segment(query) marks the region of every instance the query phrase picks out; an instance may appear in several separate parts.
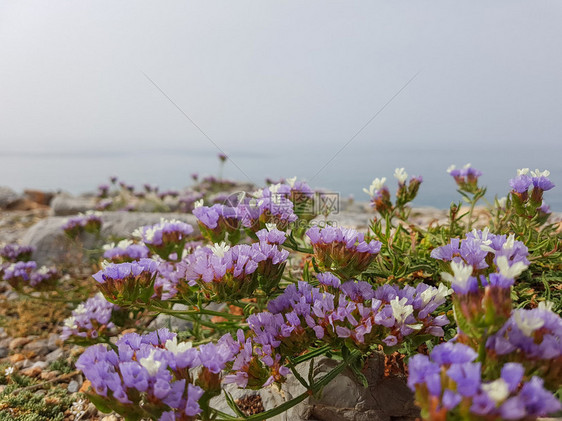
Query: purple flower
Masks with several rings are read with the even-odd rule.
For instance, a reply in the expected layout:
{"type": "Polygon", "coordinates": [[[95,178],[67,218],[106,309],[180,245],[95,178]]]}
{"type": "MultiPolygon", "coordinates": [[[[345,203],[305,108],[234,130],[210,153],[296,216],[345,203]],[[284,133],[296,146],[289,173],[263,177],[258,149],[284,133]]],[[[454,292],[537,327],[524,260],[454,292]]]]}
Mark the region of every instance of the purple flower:
{"type": "Polygon", "coordinates": [[[112,311],[118,308],[113,304],[107,301],[100,292],[93,297],[87,300],[72,311],[71,317],[67,318],[63,327],[61,338],[63,341],[72,336],[76,337],[89,338],[95,339],[106,330],[115,327],[111,321],[112,311]]]}
{"type": "Polygon", "coordinates": [[[30,261],[34,248],[30,246],[21,246],[17,244],[8,244],[0,248],[0,257],[7,261],[11,262],[24,261],[30,261]]]}
{"type": "Polygon", "coordinates": [[[135,244],[129,240],[123,240],[116,244],[112,243],[104,246],[104,252],[103,257],[108,260],[114,263],[119,263],[130,262],[149,257],[149,250],[144,244],[135,244]]]}
{"type": "Polygon", "coordinates": [[[157,274],[158,268],[158,263],[153,260],[144,258],[137,262],[114,264],[110,264],[92,276],[99,283],[98,286],[107,299],[113,302],[118,301],[122,301],[125,303],[130,303],[140,299],[144,301],[148,300],[154,293],[154,280],[157,274]]]}
{"type": "Polygon", "coordinates": [[[340,228],[335,228],[331,226],[327,226],[321,229],[315,225],[306,232],[313,246],[316,257],[320,265],[324,270],[333,272],[344,279],[348,279],[355,275],[364,271],[374,259],[381,249],[381,243],[375,240],[365,241],[364,235],[352,229],[340,228]]]}
{"type": "Polygon", "coordinates": [[[76,365],[92,384],[91,392],[103,397],[106,404],[123,415],[129,409],[116,403],[142,405],[148,413],[176,414],[175,416],[163,415],[161,419],[175,419],[175,417],[191,417],[201,412],[198,402],[205,391],[200,387],[190,383],[186,383],[186,379],[192,379],[196,372],[191,373],[186,369],[195,368],[199,364],[198,359],[193,360],[193,365],[183,365],[178,361],[187,353],[198,354],[200,350],[192,348],[186,343],[177,343],[177,337],[164,329],[147,335],[129,334],[125,335],[117,341],[118,353],[100,344],[88,348],[79,358],[76,365]]]}

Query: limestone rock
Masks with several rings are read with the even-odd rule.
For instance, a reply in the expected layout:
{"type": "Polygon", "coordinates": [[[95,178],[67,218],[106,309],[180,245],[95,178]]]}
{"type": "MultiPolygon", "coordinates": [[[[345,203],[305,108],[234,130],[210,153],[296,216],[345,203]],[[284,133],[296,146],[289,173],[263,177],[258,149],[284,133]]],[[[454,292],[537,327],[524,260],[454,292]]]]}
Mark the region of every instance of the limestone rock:
{"type": "Polygon", "coordinates": [[[11,189],[4,186],[0,186],[0,209],[6,209],[18,202],[21,198],[21,196],[11,189]]]}
{"type": "Polygon", "coordinates": [[[66,193],[62,193],[55,196],[51,201],[51,211],[54,216],[64,216],[73,215],[90,210],[95,209],[96,205],[96,197],[73,196],[66,193]]]}
{"type": "MultiPolygon", "coordinates": [[[[39,266],[67,262],[71,262],[85,258],[85,256],[76,256],[78,251],[76,245],[66,237],[61,228],[68,218],[60,216],[54,216],[43,219],[28,229],[22,239],[22,244],[33,246],[35,250],[33,258],[39,266]]],[[[86,249],[93,249],[100,248],[105,243],[119,239],[130,237],[133,231],[140,226],[158,223],[161,218],[170,219],[177,219],[191,224],[196,234],[198,231],[197,220],[192,214],[161,213],[119,212],[103,212],[101,216],[102,222],[101,236],[86,234],[80,239],[86,249]]]]}

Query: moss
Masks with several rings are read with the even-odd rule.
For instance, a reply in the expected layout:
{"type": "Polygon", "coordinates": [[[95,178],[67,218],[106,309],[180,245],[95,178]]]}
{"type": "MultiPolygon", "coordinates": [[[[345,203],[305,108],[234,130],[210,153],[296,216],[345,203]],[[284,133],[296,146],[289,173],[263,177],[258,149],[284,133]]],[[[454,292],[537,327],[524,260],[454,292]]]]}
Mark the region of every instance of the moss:
{"type": "Polygon", "coordinates": [[[35,394],[35,391],[24,391],[14,394],[14,391],[21,388],[23,384],[32,383],[30,379],[24,381],[24,376],[17,376],[19,379],[14,378],[14,383],[8,385],[0,395],[0,421],[8,420],[19,421],[54,421],[63,420],[65,411],[70,408],[74,400],[65,389],[59,387],[55,387],[47,391],[46,395],[41,395],[35,394]]]}

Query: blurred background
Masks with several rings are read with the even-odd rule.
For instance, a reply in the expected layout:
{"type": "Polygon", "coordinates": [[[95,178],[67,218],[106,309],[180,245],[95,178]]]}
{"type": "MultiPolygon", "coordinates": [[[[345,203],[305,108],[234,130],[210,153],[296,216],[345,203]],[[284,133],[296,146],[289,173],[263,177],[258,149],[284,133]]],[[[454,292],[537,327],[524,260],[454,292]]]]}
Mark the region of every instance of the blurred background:
{"type": "Polygon", "coordinates": [[[208,1],[204,2],[92,1],[0,1],[0,184],[16,189],[35,188],[79,193],[93,189],[113,174],[136,186],[148,181],[164,188],[179,188],[191,184],[190,174],[217,175],[219,166],[217,154],[223,150],[229,157],[224,176],[263,185],[265,178],[299,176],[315,187],[324,187],[365,201],[369,198],[361,191],[376,177],[387,176],[392,191],[396,186],[392,176],[395,167],[405,167],[409,174],[425,177],[415,204],[445,207],[458,198],[454,182],[445,171],[450,164],[461,166],[468,162],[484,172],[481,183],[489,186],[488,199],[506,194],[518,167],[549,169],[556,188],[544,196],[554,210],[562,211],[562,53],[562,3],[558,1],[359,1],[208,1]]]}

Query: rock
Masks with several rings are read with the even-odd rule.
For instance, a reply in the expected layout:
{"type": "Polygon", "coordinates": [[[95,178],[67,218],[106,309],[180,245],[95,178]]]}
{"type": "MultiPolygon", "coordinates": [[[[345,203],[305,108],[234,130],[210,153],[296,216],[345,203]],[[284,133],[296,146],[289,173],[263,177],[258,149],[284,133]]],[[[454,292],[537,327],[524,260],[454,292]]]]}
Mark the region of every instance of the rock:
{"type": "Polygon", "coordinates": [[[122,420],[122,418],[117,416],[113,414],[110,415],[102,417],[100,421],[118,421],[122,420]]]}
{"type": "Polygon", "coordinates": [[[54,379],[60,375],[60,372],[58,371],[43,371],[40,376],[41,379],[47,381],[53,380],[54,379]]]}
{"type": "Polygon", "coordinates": [[[41,374],[42,370],[40,367],[37,367],[33,366],[35,367],[30,367],[22,370],[21,373],[22,375],[30,377],[37,377],[41,374]]]}
{"type": "MultiPolygon", "coordinates": [[[[397,417],[419,417],[419,410],[414,406],[412,393],[406,386],[405,379],[394,377],[384,377],[384,356],[378,355],[369,360],[363,372],[370,386],[366,389],[356,378],[350,370],[346,370],[325,386],[319,397],[310,397],[294,407],[288,410],[280,420],[299,420],[314,419],[320,421],[365,421],[372,420],[389,421],[397,417]]],[[[286,401],[305,393],[305,387],[291,374],[283,386],[286,401]]],[[[315,360],[313,372],[315,380],[321,378],[337,366],[339,362],[326,358],[315,360]]],[[[306,362],[296,368],[302,377],[307,378],[311,362],[306,362]]]]}
{"type": "Polygon", "coordinates": [[[23,337],[19,337],[21,338],[16,338],[10,341],[9,345],[9,349],[12,350],[18,349],[23,347],[30,342],[34,338],[23,337]]]}
{"type": "MultiPolygon", "coordinates": [[[[39,266],[64,262],[71,263],[81,258],[85,260],[85,256],[80,256],[75,244],[67,238],[61,228],[67,217],[55,216],[43,219],[28,229],[22,239],[22,244],[33,246],[35,250],[33,258],[39,266]]],[[[197,220],[192,214],[158,213],[121,212],[103,212],[101,216],[102,226],[101,234],[98,239],[95,235],[85,234],[81,240],[85,248],[90,249],[100,248],[104,244],[115,238],[129,238],[134,230],[140,226],[158,223],[161,218],[182,220],[192,225],[196,235],[198,231],[197,220]]]]}
{"type": "Polygon", "coordinates": [[[36,362],[32,364],[31,368],[35,367],[39,367],[40,368],[43,370],[43,369],[47,368],[48,364],[47,362],[43,361],[36,361],[36,362]]]}
{"type": "Polygon", "coordinates": [[[52,198],[50,205],[51,205],[51,213],[55,216],[64,216],[73,215],[90,210],[95,209],[96,205],[96,197],[85,197],[81,196],[77,197],[65,193],[61,193],[52,198]]]}
{"type": "Polygon", "coordinates": [[[69,384],[67,389],[69,393],[75,393],[79,390],[80,386],[78,382],[76,380],[72,380],[69,384]]]}
{"type": "Polygon", "coordinates": [[[22,354],[21,353],[17,353],[10,356],[8,358],[11,363],[15,363],[26,360],[26,357],[22,354]]]}
{"type": "Polygon", "coordinates": [[[45,361],[50,364],[51,363],[57,360],[63,356],[64,354],[63,350],[62,348],[58,348],[53,351],[49,353],[45,356],[45,361]]]}
{"type": "Polygon", "coordinates": [[[48,340],[46,339],[37,339],[25,345],[23,348],[25,351],[29,351],[33,353],[34,355],[41,356],[48,354],[49,352],[48,340]]]}
{"type": "Polygon", "coordinates": [[[9,349],[6,347],[0,347],[0,359],[3,358],[7,357],[9,353],[9,349]]]}
{"type": "Polygon", "coordinates": [[[60,339],[60,335],[56,333],[50,333],[48,337],[48,347],[49,351],[53,351],[57,349],[59,345],[63,343],[60,339]]]}
{"type": "Polygon", "coordinates": [[[39,190],[26,189],[24,192],[25,197],[29,200],[40,205],[50,206],[49,205],[54,196],[53,192],[46,192],[39,190]]]}
{"type": "MultiPolygon", "coordinates": [[[[190,321],[162,313],[161,312],[149,325],[149,330],[156,330],[162,328],[167,328],[172,331],[180,332],[190,328],[193,325],[190,321]]],[[[172,308],[174,310],[188,310],[189,306],[179,303],[175,303],[172,308]]]]}
{"type": "Polygon", "coordinates": [[[4,186],[0,186],[0,209],[5,209],[9,208],[18,202],[21,198],[21,196],[11,189],[4,186]]]}

